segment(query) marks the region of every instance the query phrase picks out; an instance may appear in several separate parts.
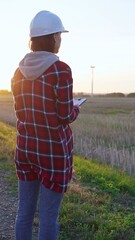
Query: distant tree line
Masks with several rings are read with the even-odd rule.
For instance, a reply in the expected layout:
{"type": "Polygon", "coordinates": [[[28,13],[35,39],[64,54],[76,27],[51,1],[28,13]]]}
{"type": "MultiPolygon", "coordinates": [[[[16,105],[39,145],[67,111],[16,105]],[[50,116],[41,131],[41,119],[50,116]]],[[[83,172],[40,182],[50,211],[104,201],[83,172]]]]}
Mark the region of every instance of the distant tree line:
{"type": "Polygon", "coordinates": [[[2,89],[4,90],[0,90],[0,95],[11,95],[11,91],[6,90],[8,89],[2,89]]]}
{"type": "MultiPolygon", "coordinates": [[[[134,92],[127,94],[122,93],[118,92],[113,92],[115,93],[100,94],[94,94],[94,97],[122,97],[120,98],[125,97],[134,98],[135,96],[135,92],[134,92]]],[[[90,97],[91,95],[87,93],[81,92],[76,92],[78,93],[73,93],[74,97],[90,97]]],[[[8,89],[2,89],[4,90],[0,90],[0,95],[10,95],[12,94],[11,91],[6,90],[8,89]]]]}
{"type": "MultiPolygon", "coordinates": [[[[114,97],[118,98],[116,97],[121,98],[125,97],[134,98],[135,96],[135,92],[134,92],[127,94],[122,93],[118,92],[113,92],[115,93],[100,94],[94,94],[94,97],[114,97]]],[[[81,92],[77,92],[79,93],[74,93],[74,97],[89,97],[92,95],[81,92]]]]}
{"type": "Polygon", "coordinates": [[[131,93],[130,93],[126,96],[128,97],[132,97],[130,98],[135,97],[135,92],[131,93]]]}

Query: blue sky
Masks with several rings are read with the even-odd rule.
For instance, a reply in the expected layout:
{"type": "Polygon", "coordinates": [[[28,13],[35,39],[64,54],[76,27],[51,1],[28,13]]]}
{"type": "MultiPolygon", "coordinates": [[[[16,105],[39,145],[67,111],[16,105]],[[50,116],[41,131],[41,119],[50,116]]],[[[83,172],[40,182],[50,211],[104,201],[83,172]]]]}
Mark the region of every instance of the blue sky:
{"type": "Polygon", "coordinates": [[[62,61],[64,61],[71,66],[74,82],[74,92],[91,92],[91,65],[95,65],[94,74],[94,93],[99,93],[120,92],[127,93],[135,91],[135,8],[135,0],[70,0],[66,1],[62,0],[25,0],[21,1],[17,0],[0,0],[0,22],[1,38],[0,51],[1,55],[0,60],[0,89],[10,89],[10,80],[19,62],[27,52],[29,52],[28,44],[29,38],[29,25],[31,20],[38,11],[43,10],[48,10],[53,12],[60,16],[64,25],[70,32],[62,34],[62,44],[58,55],[62,61]]]}

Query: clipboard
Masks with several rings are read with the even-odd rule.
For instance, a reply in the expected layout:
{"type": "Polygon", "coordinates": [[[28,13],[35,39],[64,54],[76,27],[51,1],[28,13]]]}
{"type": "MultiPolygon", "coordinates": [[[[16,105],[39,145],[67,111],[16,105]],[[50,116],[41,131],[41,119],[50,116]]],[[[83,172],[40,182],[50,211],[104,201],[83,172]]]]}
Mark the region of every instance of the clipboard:
{"type": "Polygon", "coordinates": [[[85,98],[74,98],[73,101],[73,105],[78,105],[79,106],[83,104],[85,102],[86,102],[87,99],[85,98]]]}

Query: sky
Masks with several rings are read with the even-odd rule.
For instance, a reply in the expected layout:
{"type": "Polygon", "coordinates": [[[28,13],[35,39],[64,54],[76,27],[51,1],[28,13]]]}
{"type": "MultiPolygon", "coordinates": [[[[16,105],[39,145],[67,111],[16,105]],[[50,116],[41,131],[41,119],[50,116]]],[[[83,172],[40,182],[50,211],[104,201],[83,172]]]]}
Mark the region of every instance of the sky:
{"type": "Polygon", "coordinates": [[[96,66],[93,70],[93,93],[108,93],[115,92],[130,93],[135,91],[135,0],[69,0],[67,1],[61,0],[2,0],[0,2],[0,67],[0,89],[6,89],[10,90],[10,85],[11,79],[21,59],[30,51],[28,47],[29,35],[29,26],[32,19],[36,14],[38,12],[42,10],[48,10],[58,15],[61,19],[65,28],[70,31],[67,33],[63,33],[61,47],[58,55],[61,61],[65,62],[72,68],[73,82],[73,88],[74,92],[78,92],[91,93],[92,77],[92,70],[91,66],[96,66]]]}

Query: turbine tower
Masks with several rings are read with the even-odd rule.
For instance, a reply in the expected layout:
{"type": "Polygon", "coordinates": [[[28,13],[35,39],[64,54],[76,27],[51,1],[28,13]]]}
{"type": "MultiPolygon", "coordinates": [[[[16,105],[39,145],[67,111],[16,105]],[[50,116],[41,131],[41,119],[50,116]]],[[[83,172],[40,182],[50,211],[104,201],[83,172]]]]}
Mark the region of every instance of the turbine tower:
{"type": "Polygon", "coordinates": [[[91,97],[93,97],[93,92],[94,78],[94,70],[95,66],[93,65],[89,66],[91,67],[91,97]]]}

